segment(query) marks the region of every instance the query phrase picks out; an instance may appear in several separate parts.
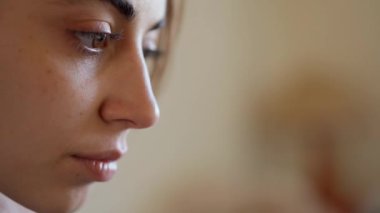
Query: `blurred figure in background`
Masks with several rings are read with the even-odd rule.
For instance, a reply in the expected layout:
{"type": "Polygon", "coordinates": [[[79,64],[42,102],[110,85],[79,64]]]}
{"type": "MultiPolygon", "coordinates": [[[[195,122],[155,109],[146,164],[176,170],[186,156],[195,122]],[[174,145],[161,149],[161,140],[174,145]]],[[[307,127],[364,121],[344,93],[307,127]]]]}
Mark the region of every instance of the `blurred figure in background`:
{"type": "MultiPolygon", "coordinates": [[[[372,203],[370,209],[364,210],[364,197],[376,183],[372,185],[362,185],[360,190],[344,184],[351,178],[346,176],[355,172],[354,167],[350,167],[350,162],[359,155],[355,147],[368,146],[370,126],[370,116],[374,114],[367,103],[368,99],[358,89],[343,80],[330,75],[336,70],[323,64],[310,63],[297,68],[295,72],[290,72],[288,78],[269,88],[267,93],[257,102],[260,106],[258,108],[257,131],[262,150],[262,161],[266,167],[273,168],[281,173],[289,169],[300,178],[304,180],[320,207],[320,212],[338,213],[373,212],[378,203],[372,203]]],[[[274,212],[282,212],[283,210],[279,208],[274,212]]],[[[303,205],[303,202],[294,205],[303,205]]]]}

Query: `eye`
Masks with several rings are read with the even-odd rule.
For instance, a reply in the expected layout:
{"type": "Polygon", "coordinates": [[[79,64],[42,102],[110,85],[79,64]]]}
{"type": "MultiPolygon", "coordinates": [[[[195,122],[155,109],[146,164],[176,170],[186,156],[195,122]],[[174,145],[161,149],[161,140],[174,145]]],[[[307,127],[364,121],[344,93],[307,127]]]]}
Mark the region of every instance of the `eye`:
{"type": "Polygon", "coordinates": [[[158,49],[154,49],[144,48],[143,50],[143,54],[149,71],[149,75],[152,77],[154,73],[152,72],[154,72],[157,61],[157,59],[158,59],[162,56],[163,52],[162,51],[158,49]]]}
{"type": "Polygon", "coordinates": [[[145,60],[146,59],[154,59],[158,58],[162,55],[162,51],[158,49],[154,49],[144,48],[143,52],[145,60]]]}
{"type": "Polygon", "coordinates": [[[144,57],[146,60],[153,59],[153,60],[159,58],[162,54],[162,52],[159,47],[158,40],[159,39],[154,36],[151,36],[155,34],[149,34],[143,41],[143,53],[144,57]]]}
{"type": "Polygon", "coordinates": [[[75,36],[79,39],[81,46],[84,50],[90,52],[88,53],[93,53],[97,54],[102,52],[103,50],[107,48],[110,42],[110,41],[119,39],[121,35],[117,34],[114,34],[102,32],[75,32],[75,36]]]}

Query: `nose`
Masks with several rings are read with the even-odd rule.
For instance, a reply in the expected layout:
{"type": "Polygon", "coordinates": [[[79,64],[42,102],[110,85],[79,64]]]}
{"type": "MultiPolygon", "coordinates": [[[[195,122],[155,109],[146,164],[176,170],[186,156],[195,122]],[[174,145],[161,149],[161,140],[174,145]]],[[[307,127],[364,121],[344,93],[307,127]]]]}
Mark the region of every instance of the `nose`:
{"type": "Polygon", "coordinates": [[[130,128],[139,129],[151,127],[159,120],[159,109],[152,87],[145,60],[142,54],[127,54],[129,55],[114,60],[109,67],[103,74],[106,80],[107,94],[99,109],[99,117],[106,123],[120,126],[123,128],[130,128]]]}

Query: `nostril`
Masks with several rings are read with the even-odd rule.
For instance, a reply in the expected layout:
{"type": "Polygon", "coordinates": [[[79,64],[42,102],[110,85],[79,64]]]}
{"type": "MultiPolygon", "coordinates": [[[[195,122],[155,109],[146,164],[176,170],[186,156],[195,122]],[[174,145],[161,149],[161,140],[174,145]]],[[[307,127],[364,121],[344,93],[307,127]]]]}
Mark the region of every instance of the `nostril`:
{"type": "Polygon", "coordinates": [[[124,125],[127,125],[132,126],[136,125],[131,118],[131,116],[127,110],[120,101],[114,100],[105,100],[101,105],[98,112],[100,119],[105,123],[109,124],[116,123],[120,123],[124,125]]]}
{"type": "Polygon", "coordinates": [[[104,101],[99,110],[99,116],[104,123],[124,126],[124,128],[133,128],[138,129],[147,128],[153,126],[158,120],[160,115],[160,111],[155,99],[148,99],[148,101],[133,102],[131,103],[127,102],[123,102],[115,99],[109,99],[104,101]]]}

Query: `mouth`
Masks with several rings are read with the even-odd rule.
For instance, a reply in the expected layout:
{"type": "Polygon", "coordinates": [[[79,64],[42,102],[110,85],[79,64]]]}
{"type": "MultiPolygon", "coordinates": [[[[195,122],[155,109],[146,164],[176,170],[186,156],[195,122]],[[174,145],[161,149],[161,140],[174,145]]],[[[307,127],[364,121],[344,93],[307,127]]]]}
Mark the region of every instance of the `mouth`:
{"type": "Polygon", "coordinates": [[[104,182],[111,180],[114,175],[116,174],[118,166],[117,165],[117,160],[121,158],[122,153],[118,151],[109,151],[105,152],[101,152],[92,154],[76,154],[71,156],[73,159],[83,166],[85,171],[85,175],[93,181],[104,182]]]}

